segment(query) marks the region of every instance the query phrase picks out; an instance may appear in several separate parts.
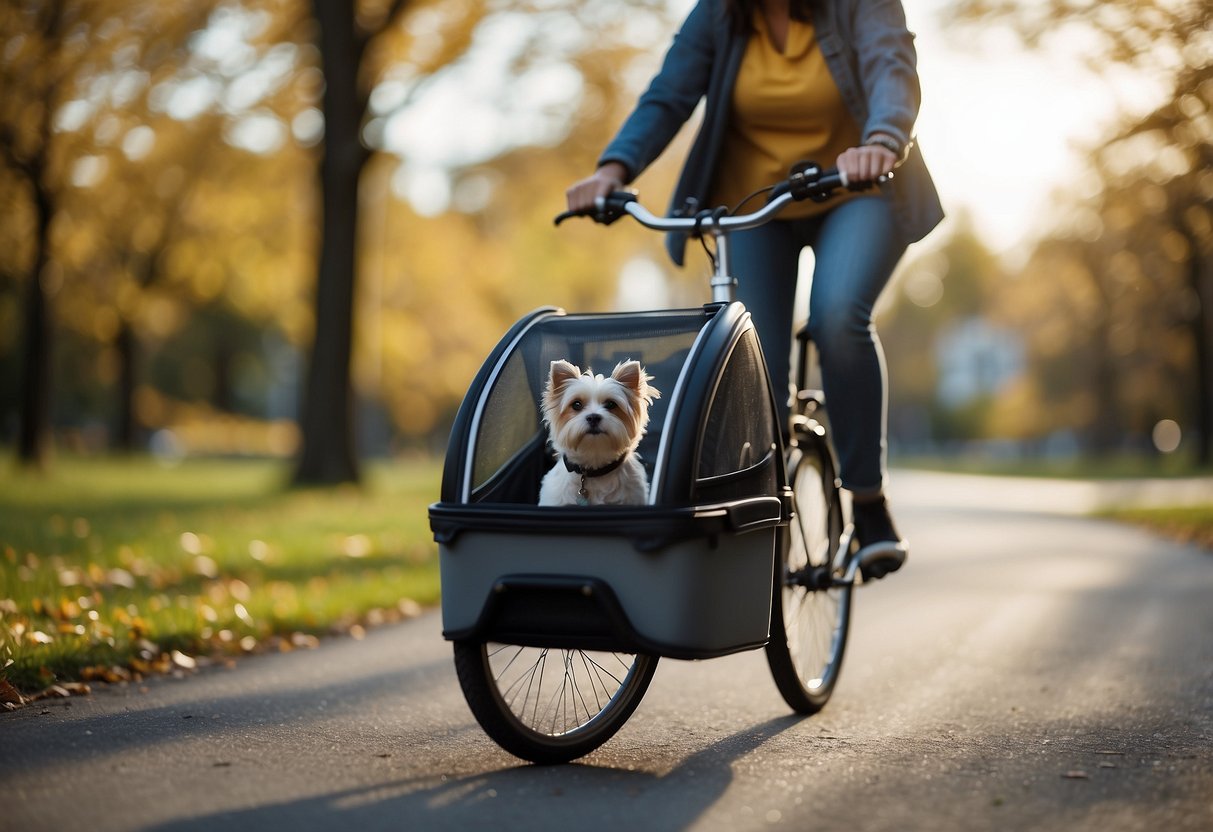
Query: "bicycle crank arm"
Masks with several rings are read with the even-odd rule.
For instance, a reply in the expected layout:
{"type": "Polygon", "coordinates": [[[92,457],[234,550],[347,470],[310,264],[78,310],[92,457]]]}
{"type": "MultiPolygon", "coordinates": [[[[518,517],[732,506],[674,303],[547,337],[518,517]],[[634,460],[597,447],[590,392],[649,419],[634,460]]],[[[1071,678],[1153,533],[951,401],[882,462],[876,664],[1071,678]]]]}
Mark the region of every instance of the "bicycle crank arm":
{"type": "Polygon", "coordinates": [[[786,575],[786,583],[791,586],[799,586],[812,591],[818,591],[854,585],[859,565],[857,560],[848,558],[854,531],[852,525],[848,525],[841,534],[839,544],[831,564],[805,568],[786,575]],[[846,569],[842,577],[835,577],[835,572],[845,564],[846,569]]]}
{"type": "Polygon", "coordinates": [[[859,563],[858,559],[852,559],[848,564],[846,571],[842,577],[834,579],[832,583],[832,587],[845,587],[854,585],[857,573],[859,569],[859,563]]]}
{"type": "Polygon", "coordinates": [[[848,561],[850,552],[854,536],[854,525],[849,523],[845,527],[842,532],[839,539],[839,543],[834,555],[832,563],[832,570],[837,571],[847,567],[847,572],[853,576],[853,570],[849,568],[848,561]]]}

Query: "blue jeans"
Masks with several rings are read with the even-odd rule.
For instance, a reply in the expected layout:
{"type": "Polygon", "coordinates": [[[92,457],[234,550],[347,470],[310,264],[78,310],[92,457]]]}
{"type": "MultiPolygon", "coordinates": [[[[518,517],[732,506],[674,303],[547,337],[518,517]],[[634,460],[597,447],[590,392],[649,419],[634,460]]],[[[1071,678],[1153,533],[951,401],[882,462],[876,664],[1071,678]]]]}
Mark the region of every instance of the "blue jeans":
{"type": "Polygon", "coordinates": [[[751,313],[759,333],[777,399],[785,417],[798,263],[801,250],[808,245],[814,252],[815,264],[810,294],[808,328],[817,348],[842,485],[858,495],[880,492],[885,478],[887,402],[885,362],[872,320],[873,306],[906,248],[898,232],[890,203],[877,196],[847,200],[823,215],[805,219],[778,221],[730,237],[731,268],[738,281],[737,295],[751,313]]]}

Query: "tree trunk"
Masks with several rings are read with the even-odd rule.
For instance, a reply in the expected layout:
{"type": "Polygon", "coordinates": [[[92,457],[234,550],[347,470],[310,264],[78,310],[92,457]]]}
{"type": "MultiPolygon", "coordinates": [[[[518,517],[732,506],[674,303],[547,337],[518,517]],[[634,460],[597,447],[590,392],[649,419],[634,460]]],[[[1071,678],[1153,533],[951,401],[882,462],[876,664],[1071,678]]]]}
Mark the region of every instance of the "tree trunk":
{"type": "Polygon", "coordinates": [[[1087,252],[1088,259],[1087,264],[1094,288],[1100,299],[1099,309],[1093,322],[1092,342],[1094,367],[1091,382],[1091,391],[1095,401],[1096,411],[1090,434],[1091,449],[1096,456],[1104,456],[1116,450],[1122,435],[1120,410],[1118,406],[1118,375],[1112,343],[1113,316],[1113,299],[1110,288],[1106,282],[1104,267],[1108,259],[1091,250],[1087,252]]]}
{"type": "Polygon", "coordinates": [[[1096,352],[1093,384],[1093,393],[1096,403],[1096,412],[1091,435],[1093,450],[1097,456],[1106,456],[1117,449],[1122,434],[1120,412],[1117,401],[1117,370],[1111,344],[1111,326],[1106,309],[1100,316],[1101,320],[1096,327],[1094,348],[1096,352]]]}
{"type": "Polygon", "coordinates": [[[23,466],[44,468],[48,462],[51,414],[53,321],[44,276],[48,260],[49,233],[53,215],[50,201],[41,190],[41,171],[31,178],[36,217],[36,232],[33,261],[27,282],[24,315],[25,328],[24,335],[23,375],[18,443],[18,460],[23,466]]]}
{"type": "Polygon", "coordinates": [[[131,323],[123,319],[116,341],[119,363],[118,410],[115,426],[115,448],[123,452],[130,452],[136,449],[137,433],[134,400],[137,383],[137,364],[138,338],[131,323]]]}
{"type": "Polygon", "coordinates": [[[1213,335],[1213,283],[1210,278],[1209,260],[1201,256],[1198,239],[1193,235],[1187,235],[1191,247],[1187,278],[1190,287],[1198,301],[1198,310],[1191,320],[1190,327],[1195,356],[1195,414],[1194,423],[1196,438],[1194,461],[1204,468],[1213,462],[1213,344],[1210,340],[1213,335]]]}
{"type": "Polygon", "coordinates": [[[325,82],[323,105],[325,121],[324,149],[320,167],[322,210],[322,233],[315,299],[315,334],[305,385],[301,419],[302,443],[294,480],[298,484],[327,484],[358,481],[359,473],[354,445],[354,411],[351,375],[354,288],[357,271],[356,233],[359,177],[369,155],[359,139],[365,105],[357,87],[361,45],[356,31],[351,0],[313,0],[313,11],[318,27],[325,82]]]}

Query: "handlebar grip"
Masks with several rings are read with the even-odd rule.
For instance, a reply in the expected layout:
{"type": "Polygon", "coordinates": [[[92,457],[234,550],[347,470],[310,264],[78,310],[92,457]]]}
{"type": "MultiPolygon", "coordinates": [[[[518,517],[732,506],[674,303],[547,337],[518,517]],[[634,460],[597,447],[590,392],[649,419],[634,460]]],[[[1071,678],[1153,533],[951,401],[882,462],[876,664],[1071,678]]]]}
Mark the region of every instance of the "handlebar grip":
{"type": "Polygon", "coordinates": [[[876,186],[884,185],[894,178],[893,172],[879,176],[874,182],[849,182],[845,174],[835,168],[824,170],[812,163],[797,166],[788,179],[778,184],[770,195],[772,199],[782,193],[790,193],[797,202],[808,199],[818,202],[828,201],[837,190],[861,191],[876,186]]]}
{"type": "Polygon", "coordinates": [[[558,226],[564,221],[570,218],[584,216],[592,218],[595,222],[605,225],[613,223],[625,213],[625,206],[629,203],[637,201],[637,193],[630,191],[614,191],[604,197],[600,197],[593,208],[580,210],[570,210],[563,212],[555,217],[554,224],[558,226]]]}

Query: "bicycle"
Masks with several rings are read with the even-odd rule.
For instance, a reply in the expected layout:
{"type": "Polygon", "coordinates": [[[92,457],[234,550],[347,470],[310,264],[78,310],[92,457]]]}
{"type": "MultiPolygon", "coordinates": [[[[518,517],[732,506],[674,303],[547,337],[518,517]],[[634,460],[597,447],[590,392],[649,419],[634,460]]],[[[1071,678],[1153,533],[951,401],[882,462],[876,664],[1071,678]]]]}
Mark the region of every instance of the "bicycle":
{"type": "MultiPolygon", "coordinates": [[[[467,703],[485,732],[506,751],[537,764],[561,763],[586,755],[610,739],[632,715],[652,680],[660,656],[701,659],[762,646],[778,691],[792,711],[812,715],[827,704],[838,680],[849,632],[852,596],[860,568],[852,543],[853,527],[846,521],[822,393],[808,385],[812,346],[806,330],[797,333],[798,358],[787,433],[775,429],[743,444],[738,470],[758,471],[763,441],[770,444],[771,472],[761,475],[758,495],[663,509],[641,508],[594,512],[514,508],[510,482],[534,476],[535,439],[497,454],[501,459],[485,466],[475,452],[484,443],[480,424],[514,370],[532,332],[560,311],[541,310],[515,325],[483,366],[459,413],[444,473],[443,500],[429,509],[443,571],[444,636],[453,642],[457,675],[467,703]],[[705,604],[680,619],[645,622],[650,596],[683,593],[676,603],[683,607],[719,590],[765,594],[763,609],[735,615],[705,604]],[[754,573],[715,559],[706,546],[677,549],[683,539],[709,539],[713,550],[732,537],[747,542],[746,554],[767,546],[764,589],[745,590],[754,573]],[[612,550],[567,568],[559,549],[569,540],[596,545],[625,528],[638,555],[612,550]],[[643,552],[673,547],[674,578],[660,576],[642,592],[628,591],[635,571],[652,569],[643,552]],[[723,625],[726,634],[701,637],[703,615],[737,618],[723,625]],[[774,543],[750,542],[754,530],[770,532],[774,543]],[[756,629],[757,613],[772,626],[756,629]],[[698,589],[681,587],[699,579],[698,589]]],[[[767,223],[793,200],[825,200],[849,185],[839,173],[804,164],[773,188],[765,207],[742,216],[719,209],[690,216],[657,217],[642,206],[633,192],[617,192],[602,200],[590,216],[606,225],[626,215],[653,231],[679,231],[714,241],[711,314],[729,325],[717,353],[733,355],[747,330],[748,314],[733,298],[735,281],[729,272],[729,233],[767,223]]],[[[760,358],[733,372],[712,361],[715,386],[731,371],[742,387],[766,386],[766,369],[760,358]]],[[[641,313],[636,326],[675,328],[674,312],[641,313]]],[[[678,380],[683,397],[695,401],[695,373],[684,368],[678,380]]],[[[705,340],[706,328],[696,331],[693,353],[705,340]]],[[[664,479],[653,491],[672,490],[664,479]]],[[[558,215],[557,224],[577,213],[558,215]]]]}

